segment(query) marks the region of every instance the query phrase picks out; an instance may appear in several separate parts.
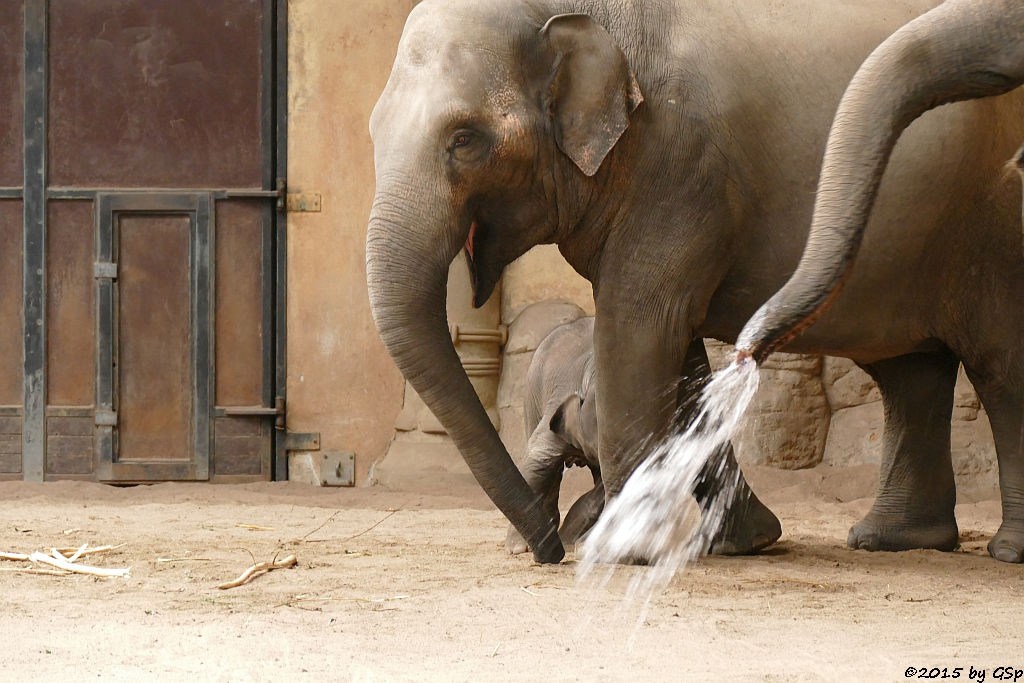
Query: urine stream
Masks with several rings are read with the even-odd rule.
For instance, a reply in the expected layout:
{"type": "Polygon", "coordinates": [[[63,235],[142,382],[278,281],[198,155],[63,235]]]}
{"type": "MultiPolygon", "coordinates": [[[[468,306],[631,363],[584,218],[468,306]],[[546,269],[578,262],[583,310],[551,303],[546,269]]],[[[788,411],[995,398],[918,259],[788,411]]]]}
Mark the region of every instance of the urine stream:
{"type": "Polygon", "coordinates": [[[667,439],[635,470],[620,493],[607,507],[583,543],[578,575],[581,582],[593,577],[604,587],[619,565],[644,561],[648,566],[635,569],[627,590],[626,601],[644,603],[642,621],[651,598],[662,591],[684,566],[706,553],[724,520],[738,483],[739,471],[735,468],[702,513],[693,502],[693,494],[707,463],[721,477],[725,461],[721,456],[758,387],[758,368],[753,360],[747,359],[722,370],[707,384],[700,399],[698,416],[685,431],[667,439]]]}

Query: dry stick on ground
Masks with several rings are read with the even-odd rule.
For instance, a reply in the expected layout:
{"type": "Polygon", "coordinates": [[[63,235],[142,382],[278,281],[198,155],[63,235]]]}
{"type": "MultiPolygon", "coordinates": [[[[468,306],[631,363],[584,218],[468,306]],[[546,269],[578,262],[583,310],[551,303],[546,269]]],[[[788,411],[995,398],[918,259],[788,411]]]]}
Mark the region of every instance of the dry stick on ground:
{"type": "Polygon", "coordinates": [[[14,553],[0,552],[0,560],[19,561],[29,561],[29,555],[25,554],[14,553]]]}
{"type": "MultiPolygon", "coordinates": [[[[389,513],[369,527],[358,533],[348,537],[339,540],[333,539],[317,539],[307,540],[307,537],[313,533],[308,534],[301,539],[295,541],[312,543],[317,542],[328,542],[345,543],[361,536],[367,533],[375,528],[395,514],[404,508],[400,507],[389,512],[389,513]]],[[[323,526],[323,525],[314,531],[314,532],[323,526]]]]}
{"type": "Polygon", "coordinates": [[[224,590],[240,586],[246,583],[255,575],[260,572],[268,572],[272,570],[291,567],[297,564],[297,560],[294,555],[290,555],[279,561],[276,558],[269,562],[255,563],[244,572],[235,580],[217,585],[218,589],[224,590]]]}
{"type": "Polygon", "coordinates": [[[71,572],[54,569],[46,569],[34,567],[20,567],[18,568],[0,568],[0,572],[36,574],[59,576],[66,576],[71,574],[71,572]]]}
{"type": "MultiPolygon", "coordinates": [[[[87,548],[80,553],[79,557],[82,557],[91,555],[104,553],[119,549],[127,545],[122,543],[118,545],[107,545],[89,548],[87,548]]],[[[79,550],[75,548],[56,548],[57,552],[65,556],[69,556],[79,550]]]]}
{"type": "Polygon", "coordinates": [[[300,538],[294,539],[292,543],[299,543],[306,542],[309,536],[315,533],[321,529],[325,526],[337,516],[342,510],[338,509],[333,513],[322,523],[317,527],[300,538]]]}
{"type": "Polygon", "coordinates": [[[119,569],[111,569],[74,564],[68,561],[68,559],[58,553],[58,557],[54,557],[40,552],[36,552],[29,556],[29,561],[36,563],[41,563],[50,565],[69,572],[105,577],[126,577],[129,573],[131,568],[119,569]]]}

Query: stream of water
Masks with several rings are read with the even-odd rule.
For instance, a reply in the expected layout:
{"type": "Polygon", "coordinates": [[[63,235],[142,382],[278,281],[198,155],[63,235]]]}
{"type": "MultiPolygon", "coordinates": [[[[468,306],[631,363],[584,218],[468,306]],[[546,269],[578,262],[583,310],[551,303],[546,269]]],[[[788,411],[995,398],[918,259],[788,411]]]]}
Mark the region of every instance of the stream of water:
{"type": "Polygon", "coordinates": [[[649,566],[634,572],[627,593],[627,601],[643,600],[645,613],[651,597],[663,590],[686,564],[705,554],[722,524],[738,483],[739,469],[730,473],[702,514],[693,501],[693,493],[707,464],[714,475],[722,476],[725,460],[721,456],[758,387],[758,369],[752,359],[734,363],[716,374],[706,386],[700,400],[698,416],[685,431],[666,440],[635,470],[620,493],[608,506],[584,541],[579,569],[580,582],[594,574],[603,576],[602,585],[606,584],[618,564],[630,564],[644,560],[649,566]]]}

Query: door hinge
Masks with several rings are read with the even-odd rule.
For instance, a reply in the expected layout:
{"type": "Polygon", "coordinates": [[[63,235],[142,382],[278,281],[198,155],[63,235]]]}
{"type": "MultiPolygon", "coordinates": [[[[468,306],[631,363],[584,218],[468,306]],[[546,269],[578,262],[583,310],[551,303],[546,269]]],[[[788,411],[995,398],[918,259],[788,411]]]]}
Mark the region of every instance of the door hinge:
{"type": "Polygon", "coordinates": [[[286,212],[293,213],[305,212],[314,213],[322,212],[322,198],[320,193],[286,193],[286,212]]]}
{"type": "Polygon", "coordinates": [[[117,279],[118,271],[118,267],[116,263],[110,262],[94,262],[94,279],[117,279]]]}

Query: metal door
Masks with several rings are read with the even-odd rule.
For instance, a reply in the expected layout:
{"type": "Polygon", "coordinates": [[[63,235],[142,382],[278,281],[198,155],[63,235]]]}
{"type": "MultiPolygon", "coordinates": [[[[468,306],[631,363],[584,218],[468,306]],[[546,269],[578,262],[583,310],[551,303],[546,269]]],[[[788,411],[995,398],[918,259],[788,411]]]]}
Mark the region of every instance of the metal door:
{"type": "Polygon", "coordinates": [[[283,442],[284,368],[284,0],[15,0],[17,12],[0,12],[0,42],[23,47],[0,54],[0,92],[16,92],[15,98],[0,98],[0,152],[24,149],[24,154],[0,154],[0,240],[19,249],[0,252],[0,317],[15,323],[0,330],[0,475],[35,480],[73,477],[114,481],[271,479],[277,449],[283,442]]]}

